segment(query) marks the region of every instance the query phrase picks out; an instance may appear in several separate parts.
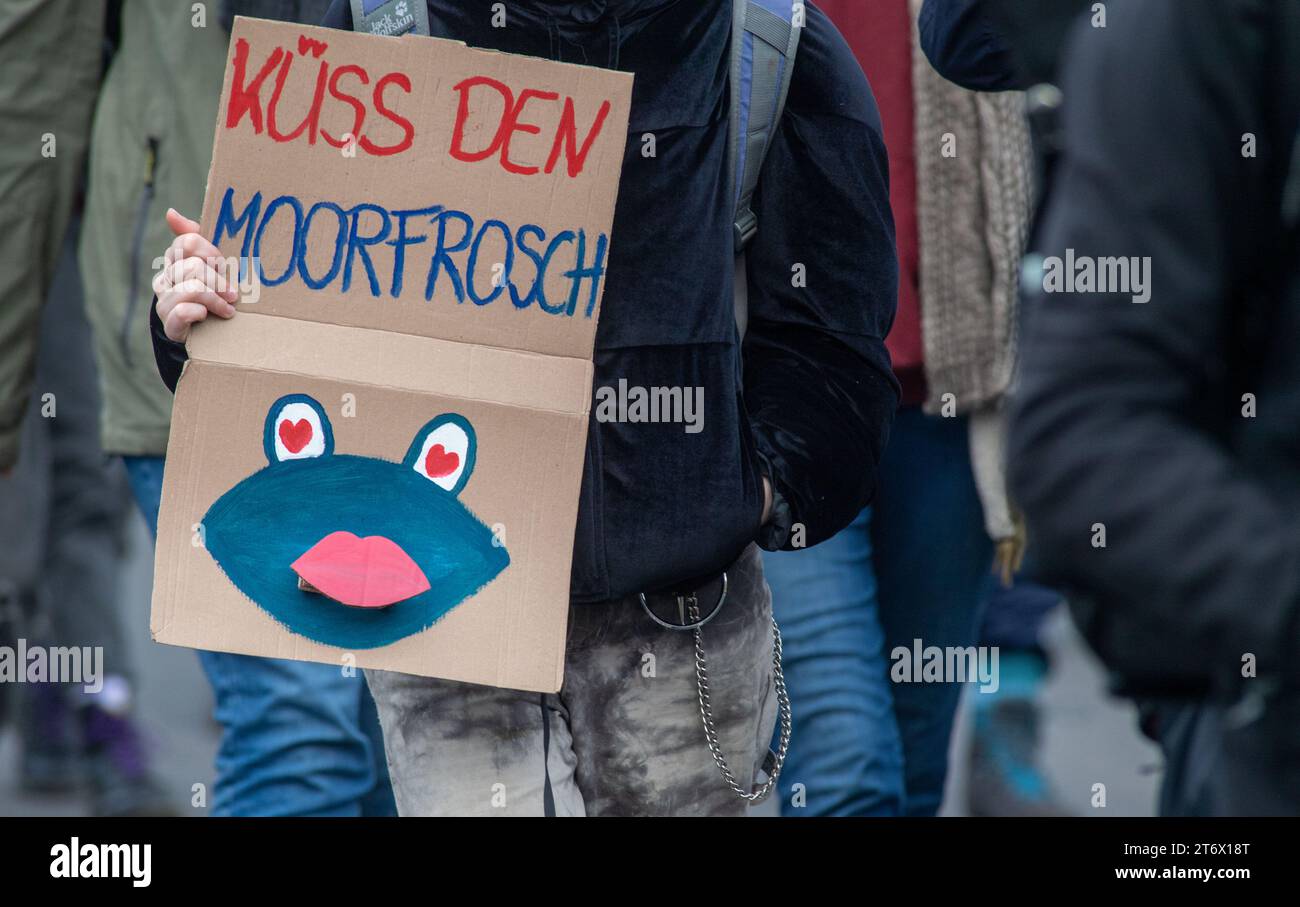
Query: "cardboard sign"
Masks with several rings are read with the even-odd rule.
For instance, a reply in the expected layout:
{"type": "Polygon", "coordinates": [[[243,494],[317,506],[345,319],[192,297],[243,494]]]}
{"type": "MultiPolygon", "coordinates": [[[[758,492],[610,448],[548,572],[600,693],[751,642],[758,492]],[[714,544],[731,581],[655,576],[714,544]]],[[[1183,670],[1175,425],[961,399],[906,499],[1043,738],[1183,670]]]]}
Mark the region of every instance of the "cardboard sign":
{"type": "Polygon", "coordinates": [[[456,42],[419,36],[383,37],[239,18],[233,30],[202,219],[203,230],[260,290],[233,318],[196,324],[188,343],[190,360],[177,387],[158,534],[151,632],[157,641],[206,649],[361,666],[527,690],[557,692],[562,679],[571,559],[592,385],[592,354],[630,103],[630,74],[474,49],[456,42]]]}

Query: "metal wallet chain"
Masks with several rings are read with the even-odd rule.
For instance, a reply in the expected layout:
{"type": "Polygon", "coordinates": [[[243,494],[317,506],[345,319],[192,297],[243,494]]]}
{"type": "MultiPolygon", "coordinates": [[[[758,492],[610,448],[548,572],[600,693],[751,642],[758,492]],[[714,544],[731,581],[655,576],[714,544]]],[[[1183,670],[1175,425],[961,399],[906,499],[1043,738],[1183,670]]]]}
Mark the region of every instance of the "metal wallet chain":
{"type": "Polygon", "coordinates": [[[787,755],[792,726],[791,708],[782,670],[782,642],[778,624],[772,618],[773,644],[773,682],[777,697],[781,730],[775,759],[764,784],[748,790],[737,781],[722,752],[712,711],[706,657],[702,640],[702,625],[697,598],[693,593],[686,597],[688,614],[694,627],[695,662],[700,713],[709,749],[726,785],[742,799],[752,804],[763,802],[775,787],[787,755]]]}

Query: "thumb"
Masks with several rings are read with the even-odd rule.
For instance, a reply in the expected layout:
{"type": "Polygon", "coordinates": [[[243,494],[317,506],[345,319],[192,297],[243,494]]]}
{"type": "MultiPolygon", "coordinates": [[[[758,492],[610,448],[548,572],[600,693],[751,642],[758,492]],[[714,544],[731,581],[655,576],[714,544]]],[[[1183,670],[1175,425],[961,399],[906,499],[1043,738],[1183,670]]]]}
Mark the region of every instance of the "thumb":
{"type": "Polygon", "coordinates": [[[173,208],[168,208],[165,217],[167,223],[170,228],[177,236],[188,233],[196,233],[200,232],[200,224],[182,215],[173,208]]]}

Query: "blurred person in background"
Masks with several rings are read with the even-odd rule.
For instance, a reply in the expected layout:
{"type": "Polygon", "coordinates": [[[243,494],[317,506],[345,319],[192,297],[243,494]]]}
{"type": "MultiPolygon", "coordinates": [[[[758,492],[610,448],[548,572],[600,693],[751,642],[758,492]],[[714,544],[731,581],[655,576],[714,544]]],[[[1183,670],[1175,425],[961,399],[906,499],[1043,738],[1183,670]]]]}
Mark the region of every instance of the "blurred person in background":
{"type": "MultiPolygon", "coordinates": [[[[971,815],[1057,815],[1065,811],[1051,791],[1040,763],[1041,718],[1037,702],[1051,666],[1041,636],[1046,620],[1061,604],[1060,594],[1025,577],[1034,575],[1032,566],[1013,580],[1005,574],[1001,584],[990,584],[980,635],[980,644],[999,649],[1000,682],[996,691],[970,695],[972,730],[966,806],[971,815]]],[[[1027,91],[1027,110],[1035,154],[1036,204],[1043,205],[1059,149],[1059,118],[1062,95],[1056,83],[1061,48],[1070,23],[1091,5],[1085,0],[925,0],[918,21],[921,48],[937,73],[968,90],[990,92],[1027,91]]]]}
{"type": "Polygon", "coordinates": [[[934,69],[946,79],[972,91],[990,92],[1025,91],[1035,163],[1034,205],[1041,211],[1051,191],[1053,166],[1060,151],[1060,112],[1063,101],[1058,74],[1064,45],[1072,23],[1088,13],[1099,27],[1105,24],[1106,6],[1089,0],[924,0],[919,19],[920,45],[934,69]]]}
{"type": "Polygon", "coordinates": [[[151,772],[148,750],[132,714],[131,664],[119,621],[117,594],[127,500],[120,466],[106,460],[98,440],[98,389],[69,229],[83,181],[92,110],[101,72],[105,5],[98,0],[0,0],[0,205],[7,229],[0,250],[0,547],[0,596],[7,603],[4,645],[11,646],[101,648],[103,676],[86,691],[84,684],[45,682],[12,685],[18,708],[21,786],[33,792],[66,792],[85,783],[96,815],[148,815],[171,811],[151,772]]]}
{"type": "Polygon", "coordinates": [[[1033,564],[1018,574],[989,583],[978,640],[982,647],[996,647],[999,653],[999,671],[997,689],[971,689],[967,700],[971,717],[971,736],[966,783],[966,810],[972,816],[1052,816],[1069,814],[1052,790],[1041,761],[1042,721],[1039,704],[1050,666],[1049,653],[1041,637],[1047,619],[1063,602],[1060,594],[1033,581],[1033,564]]]}
{"type": "MultiPolygon", "coordinates": [[[[110,30],[120,36],[96,107],[90,154],[88,194],[80,257],[103,386],[103,438],[105,450],[123,457],[131,486],[151,531],[156,531],[172,397],[158,379],[148,328],[156,252],[167,244],[164,210],[173,203],[199,211],[208,169],[231,24],[235,15],[316,23],[324,16],[328,0],[224,0],[193,4],[159,0],[126,0],[110,4],[110,30]]],[[[341,667],[202,651],[198,656],[215,695],[217,719],[223,727],[211,812],[215,815],[391,815],[395,812],[374,704],[359,672],[347,677],[341,667]]]]}
{"type": "Polygon", "coordinates": [[[1004,487],[1001,401],[1012,374],[1017,270],[1028,216],[1030,163],[1021,96],[978,95],[948,83],[933,71],[918,48],[915,25],[921,0],[822,0],[820,5],[844,33],[871,83],[884,122],[899,265],[898,315],[887,341],[903,399],[881,465],[877,497],[846,530],[811,550],[765,554],[765,567],[781,629],[796,729],[781,784],[786,815],[935,815],[942,800],[953,717],[962,686],[958,681],[891,683],[891,657],[898,646],[973,647],[995,547],[1008,568],[1018,560],[1020,539],[1004,487]]]}
{"type": "Polygon", "coordinates": [[[92,111],[102,72],[101,50],[104,36],[104,0],[0,0],[0,60],[5,68],[0,83],[0,206],[5,218],[4,244],[0,246],[0,473],[11,470],[17,460],[24,415],[33,389],[41,310],[49,294],[83,177],[92,111]]]}
{"type": "Polygon", "coordinates": [[[1067,592],[1076,622],[1110,669],[1117,689],[1138,698],[1167,758],[1160,810],[1167,814],[1287,814],[1300,813],[1300,533],[1300,360],[1293,351],[1300,329],[1300,4],[1277,0],[1143,0],[1110,6],[1107,28],[1075,24],[1063,72],[1063,150],[1036,244],[1044,257],[1027,306],[1021,385],[1013,407],[1010,478],[1025,509],[1044,578],[1067,592]]]}
{"type": "Polygon", "coordinates": [[[10,476],[0,479],[0,579],[19,608],[9,647],[23,639],[28,650],[40,645],[48,654],[48,669],[54,670],[55,647],[100,648],[100,678],[90,678],[94,663],[82,658],[83,679],[49,676],[46,682],[13,684],[19,702],[20,784],[28,793],[68,793],[84,786],[94,816],[171,815],[175,809],[152,773],[150,746],[135,719],[132,653],[124,638],[118,594],[130,500],[121,465],[103,454],[98,437],[99,398],[89,331],[82,308],[82,293],[75,266],[75,227],[70,234],[40,322],[40,339],[33,397],[23,424],[18,462],[10,476]]]}

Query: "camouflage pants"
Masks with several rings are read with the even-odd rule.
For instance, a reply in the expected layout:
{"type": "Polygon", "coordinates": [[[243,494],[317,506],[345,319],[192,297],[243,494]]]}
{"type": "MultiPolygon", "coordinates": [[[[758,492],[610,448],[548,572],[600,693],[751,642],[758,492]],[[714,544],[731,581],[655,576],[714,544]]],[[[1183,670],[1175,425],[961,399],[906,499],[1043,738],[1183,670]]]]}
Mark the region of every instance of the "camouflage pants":
{"type": "MultiPolygon", "coordinates": [[[[383,672],[366,672],[379,709],[392,782],[401,815],[743,815],[747,807],[724,783],[707,746],[697,699],[693,633],[663,629],[649,619],[634,596],[604,604],[572,607],[563,685],[559,695],[539,694],[383,672]]],[[[757,551],[752,545],[728,570],[729,588],[725,606],[702,630],[715,719],[724,756],[742,785],[757,778],[777,719],[771,660],[771,600],[757,551]]]]}

